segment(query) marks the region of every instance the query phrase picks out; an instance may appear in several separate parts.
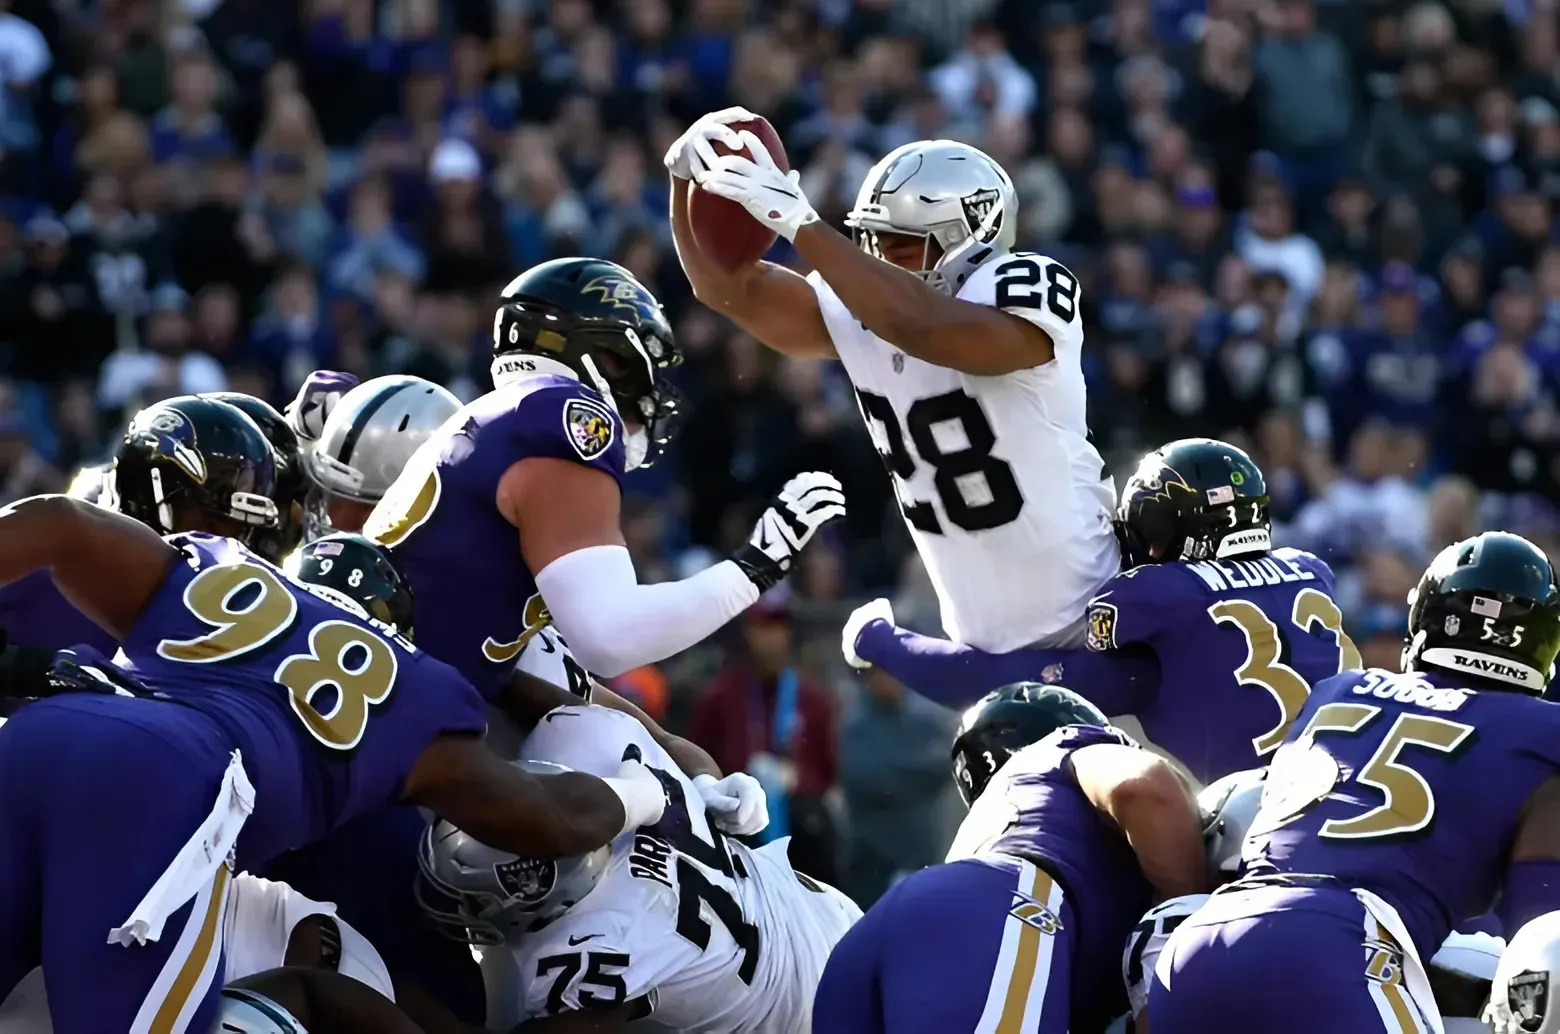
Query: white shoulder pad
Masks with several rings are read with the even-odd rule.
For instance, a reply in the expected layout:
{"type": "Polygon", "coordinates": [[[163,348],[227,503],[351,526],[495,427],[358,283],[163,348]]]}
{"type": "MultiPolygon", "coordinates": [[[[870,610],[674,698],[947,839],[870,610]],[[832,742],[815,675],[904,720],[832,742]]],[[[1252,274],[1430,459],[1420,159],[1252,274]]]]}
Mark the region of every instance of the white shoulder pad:
{"type": "Polygon", "coordinates": [[[1139,1014],[1146,1006],[1149,984],[1159,957],[1175,929],[1209,899],[1210,895],[1198,894],[1172,898],[1151,909],[1134,928],[1129,938],[1123,955],[1122,970],[1133,1016],[1139,1014]]]}
{"type": "Polygon", "coordinates": [[[1015,252],[990,259],[974,271],[958,293],[957,298],[977,304],[992,305],[1035,324],[1048,334],[1058,352],[1081,350],[1083,334],[1080,310],[1081,289],[1078,279],[1060,262],[1032,252],[1015,252]]]}

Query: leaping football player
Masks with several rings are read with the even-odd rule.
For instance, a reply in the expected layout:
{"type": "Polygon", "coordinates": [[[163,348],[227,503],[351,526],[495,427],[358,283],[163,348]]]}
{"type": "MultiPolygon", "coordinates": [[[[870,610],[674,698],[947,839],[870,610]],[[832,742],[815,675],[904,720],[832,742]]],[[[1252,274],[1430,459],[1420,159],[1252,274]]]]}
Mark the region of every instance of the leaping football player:
{"type": "Polygon", "coordinates": [[[1111,716],[1133,715],[1152,744],[1172,755],[1203,784],[1267,762],[1304,704],[1312,684],[1359,665],[1360,655],[1342,628],[1342,614],[1332,598],[1334,576],[1325,562],[1310,553],[1288,548],[1272,549],[1265,476],[1242,449],[1206,438],[1170,442],[1144,458],[1123,491],[1116,521],[1125,567],[1088,603],[1086,644],[1072,648],[1029,648],[998,655],[896,628],[888,600],[876,600],[858,609],[845,624],[842,646],[847,662],[860,668],[875,663],[917,692],[948,706],[965,707],[987,690],[1022,679],[1067,683],[1111,716]]]}
{"type": "Polygon", "coordinates": [[[757,117],[735,107],[700,118],[669,150],[665,162],[675,178],[671,217],[677,253],[696,297],[770,347],[791,356],[840,359],[856,389],[859,406],[892,478],[901,510],[940,599],[944,631],[956,641],[999,653],[1037,644],[1059,646],[1082,642],[1084,604],[1120,566],[1110,520],[1114,492],[1087,429],[1079,282],[1064,265],[1043,255],[1014,251],[1019,207],[1011,178],[995,161],[974,147],[946,140],[917,141],[891,151],[869,172],[846,222],[856,233],[855,243],[821,222],[791,174],[783,174],[756,135],[728,124],[757,117]],[[702,189],[740,203],[754,218],[790,241],[814,272],[805,277],[763,260],[728,272],[702,252],[690,221],[690,178],[702,189]],[[714,142],[751,153],[715,156],[714,142]]]}

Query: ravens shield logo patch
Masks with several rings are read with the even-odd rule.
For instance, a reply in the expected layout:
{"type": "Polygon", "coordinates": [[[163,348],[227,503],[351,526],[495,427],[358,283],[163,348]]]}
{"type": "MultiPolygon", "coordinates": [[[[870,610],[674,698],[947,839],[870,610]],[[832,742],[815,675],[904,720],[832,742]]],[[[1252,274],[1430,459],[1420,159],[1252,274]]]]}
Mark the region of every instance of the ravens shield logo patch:
{"type": "Polygon", "coordinates": [[[581,398],[567,400],[563,413],[564,430],[571,443],[583,460],[590,461],[603,454],[614,441],[615,429],[611,413],[603,405],[581,398]]]}
{"type": "Polygon", "coordinates": [[[1118,612],[1115,605],[1103,602],[1094,602],[1089,605],[1087,617],[1086,647],[1092,651],[1105,651],[1116,648],[1115,634],[1118,612]]]}

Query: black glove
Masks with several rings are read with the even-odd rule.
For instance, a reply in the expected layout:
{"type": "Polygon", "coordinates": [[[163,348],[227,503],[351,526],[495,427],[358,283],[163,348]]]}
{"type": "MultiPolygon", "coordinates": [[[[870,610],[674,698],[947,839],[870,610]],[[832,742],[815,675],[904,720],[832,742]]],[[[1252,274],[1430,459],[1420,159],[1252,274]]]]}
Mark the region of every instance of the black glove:
{"type": "Polygon", "coordinates": [[[41,695],[50,695],[69,692],[89,692],[136,696],[151,696],[152,692],[133,675],[90,646],[80,645],[53,653],[46,675],[47,691],[41,695]]]}
{"type": "Polygon", "coordinates": [[[832,475],[820,472],[807,472],[793,477],[762,514],[747,545],[731,557],[762,593],[789,574],[795,558],[823,525],[846,515],[845,498],[839,481],[832,475]]]}

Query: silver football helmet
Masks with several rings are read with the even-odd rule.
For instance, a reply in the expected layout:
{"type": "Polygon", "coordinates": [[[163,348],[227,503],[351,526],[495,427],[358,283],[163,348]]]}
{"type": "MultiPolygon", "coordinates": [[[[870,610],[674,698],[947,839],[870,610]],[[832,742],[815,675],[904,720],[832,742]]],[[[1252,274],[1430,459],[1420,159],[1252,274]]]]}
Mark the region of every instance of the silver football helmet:
{"type": "Polygon", "coordinates": [[[877,233],[891,233],[921,237],[940,246],[942,255],[929,266],[923,257],[922,277],[939,289],[955,294],[975,269],[993,255],[1011,250],[1016,242],[1018,202],[1012,179],[993,159],[975,147],[949,140],[931,140],[904,144],[883,157],[868,174],[844,223],[855,231],[857,243],[870,254],[882,258],[877,233]]]}
{"type": "Polygon", "coordinates": [[[392,375],[372,379],[355,386],[335,405],[319,439],[304,448],[304,466],[314,487],[307,505],[309,538],[331,531],[324,517],[324,493],[367,504],[377,504],[401,472],[415,450],[462,407],[460,401],[443,387],[415,376],[392,375]]]}
{"type": "Polygon", "coordinates": [[[1560,966],[1560,911],[1543,914],[1523,925],[1509,941],[1499,961],[1483,1020],[1498,1034],[1557,1034],[1560,1030],[1560,966]]]}
{"type": "Polygon", "coordinates": [[[1242,845],[1259,809],[1267,771],[1263,768],[1230,773],[1203,789],[1196,799],[1204,820],[1204,840],[1209,869],[1222,882],[1234,877],[1240,865],[1242,845]]]}
{"type": "Polygon", "coordinates": [[[236,988],[223,988],[220,993],[219,1013],[212,1032],[240,1034],[307,1034],[306,1028],[284,1008],[267,997],[248,990],[236,988]]]}
{"type": "MultiPolygon", "coordinates": [[[[448,822],[440,820],[425,831],[419,850],[420,876],[414,887],[416,898],[425,913],[444,934],[471,944],[496,945],[557,918],[595,889],[611,858],[610,844],[571,858],[554,860],[522,857],[486,846],[448,822]]],[[[521,760],[514,763],[524,771],[542,775],[554,775],[570,771],[567,767],[543,761],[521,760]]]]}

